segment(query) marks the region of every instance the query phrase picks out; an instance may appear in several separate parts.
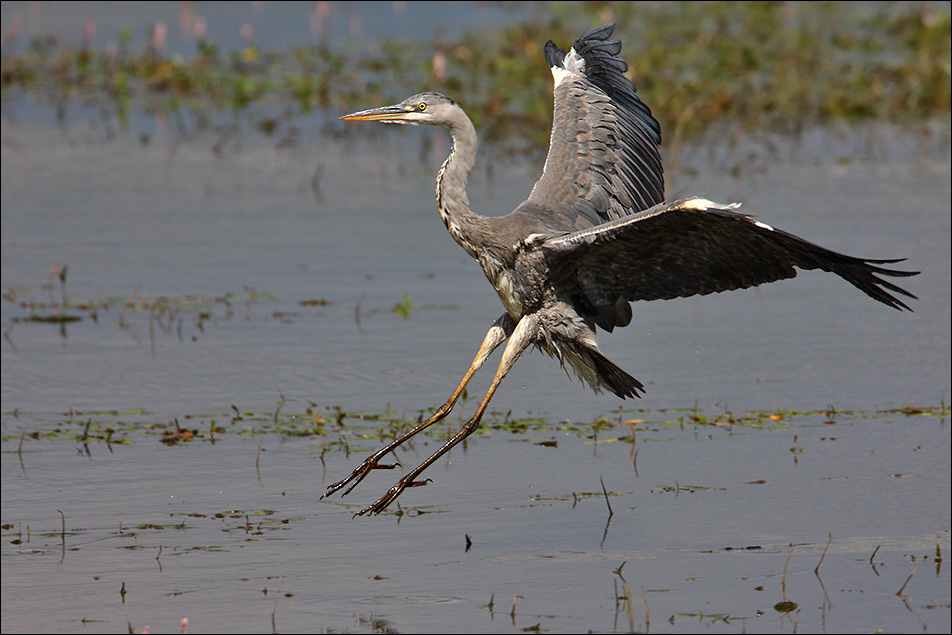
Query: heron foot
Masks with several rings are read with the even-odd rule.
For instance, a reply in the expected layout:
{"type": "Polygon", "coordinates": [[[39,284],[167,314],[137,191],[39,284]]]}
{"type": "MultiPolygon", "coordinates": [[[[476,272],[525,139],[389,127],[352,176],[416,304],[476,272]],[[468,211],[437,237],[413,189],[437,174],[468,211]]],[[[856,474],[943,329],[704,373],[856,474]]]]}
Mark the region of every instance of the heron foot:
{"type": "Polygon", "coordinates": [[[365,460],[346,478],[329,486],[321,498],[322,499],[330,496],[345,486],[352,481],[354,482],[344,492],[341,496],[345,496],[353,490],[373,469],[395,469],[400,463],[390,464],[377,464],[381,456],[373,455],[365,460]]]}
{"type": "Polygon", "coordinates": [[[420,487],[426,485],[433,480],[428,478],[421,481],[416,481],[412,478],[416,475],[410,474],[400,480],[382,497],[369,506],[353,515],[355,517],[370,514],[377,515],[383,512],[406,488],[413,487],[420,487]]]}

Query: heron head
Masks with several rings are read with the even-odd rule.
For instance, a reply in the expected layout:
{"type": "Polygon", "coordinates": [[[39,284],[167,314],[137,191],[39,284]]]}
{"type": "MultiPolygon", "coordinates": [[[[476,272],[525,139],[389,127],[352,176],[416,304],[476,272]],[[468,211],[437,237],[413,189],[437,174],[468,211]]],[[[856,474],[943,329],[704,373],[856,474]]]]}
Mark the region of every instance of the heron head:
{"type": "Polygon", "coordinates": [[[433,92],[424,92],[412,96],[397,104],[393,105],[361,111],[343,116],[341,120],[358,120],[379,121],[385,123],[446,125],[451,119],[451,111],[460,109],[453,100],[443,95],[433,92]]]}

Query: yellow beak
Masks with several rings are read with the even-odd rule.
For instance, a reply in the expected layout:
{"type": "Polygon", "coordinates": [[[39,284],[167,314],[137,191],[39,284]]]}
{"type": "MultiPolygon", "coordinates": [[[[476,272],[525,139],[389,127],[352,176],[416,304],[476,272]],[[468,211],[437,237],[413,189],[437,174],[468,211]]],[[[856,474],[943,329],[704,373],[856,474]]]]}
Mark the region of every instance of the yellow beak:
{"type": "Polygon", "coordinates": [[[387,121],[400,121],[405,120],[412,109],[404,105],[394,105],[361,111],[346,115],[339,118],[342,120],[360,120],[387,121]]]}

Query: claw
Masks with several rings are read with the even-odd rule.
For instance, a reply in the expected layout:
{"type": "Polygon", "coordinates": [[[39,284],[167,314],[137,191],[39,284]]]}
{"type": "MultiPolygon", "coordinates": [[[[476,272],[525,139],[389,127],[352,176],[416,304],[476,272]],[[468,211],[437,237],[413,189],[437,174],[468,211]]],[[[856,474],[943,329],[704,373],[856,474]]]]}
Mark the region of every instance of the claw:
{"type": "Polygon", "coordinates": [[[373,456],[367,459],[346,478],[329,486],[326,492],[322,495],[320,500],[332,495],[352,481],[355,481],[343,492],[342,497],[348,495],[373,469],[385,469],[390,470],[402,465],[398,462],[393,464],[378,464],[373,456]]]}
{"type": "Polygon", "coordinates": [[[371,468],[365,468],[361,464],[350,476],[343,480],[328,486],[327,491],[321,496],[321,500],[332,495],[353,480],[355,481],[341,496],[345,496],[365,478],[371,468]]]}
{"type": "Polygon", "coordinates": [[[417,487],[424,486],[433,480],[428,478],[421,481],[415,481],[405,477],[388,490],[386,494],[369,506],[354,515],[354,518],[368,514],[379,515],[408,487],[417,487]]]}
{"type": "Polygon", "coordinates": [[[371,505],[356,513],[355,513],[353,517],[361,516],[369,514],[378,515],[383,512],[392,500],[388,491],[388,495],[386,495],[371,505]]]}

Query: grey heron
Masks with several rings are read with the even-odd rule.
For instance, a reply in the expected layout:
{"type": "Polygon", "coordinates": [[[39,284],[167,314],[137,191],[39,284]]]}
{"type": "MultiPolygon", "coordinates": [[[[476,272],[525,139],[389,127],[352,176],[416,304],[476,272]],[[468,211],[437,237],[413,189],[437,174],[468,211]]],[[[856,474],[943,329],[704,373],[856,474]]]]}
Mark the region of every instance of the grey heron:
{"type": "Polygon", "coordinates": [[[912,310],[892,293],[916,297],[881,276],[904,277],[918,274],[881,266],[902,261],[863,259],[836,253],[738,212],[736,204],[722,205],[697,197],[665,202],[660,127],[624,73],[628,67],[620,57],[621,41],[609,39],[615,27],[611,23],[581,35],[567,53],[549,40],[543,50],[554,79],[554,120],[545,167],[526,200],[507,216],[485,217],[471,211],[465,188],[477,154],[477,136],[471,120],[454,100],[434,92],[419,93],[395,105],[356,112],[341,119],[444,127],[453,145],[436,178],[436,198],[439,214],[451,236],[481,266],[506,309],[492,324],[467,371],[448,399],[430,417],[363,461],[348,477],[327,487],[326,497],[347,486],[344,496],[375,469],[393,469],[379,461],[402,443],[448,415],[473,376],[498,346],[506,343],[497,371],[472,417],[447,442],[358,515],[381,513],[407,488],[425,484],[419,474],[477,429],[495,391],[523,352],[531,345],[557,359],[597,392],[607,390],[622,398],[639,397],[645,386],[598,351],[596,328],[608,331],[631,323],[631,301],[667,299],[746,288],[797,276],[796,269],[820,269],[838,275],[874,299],[898,310],[912,310]]]}

